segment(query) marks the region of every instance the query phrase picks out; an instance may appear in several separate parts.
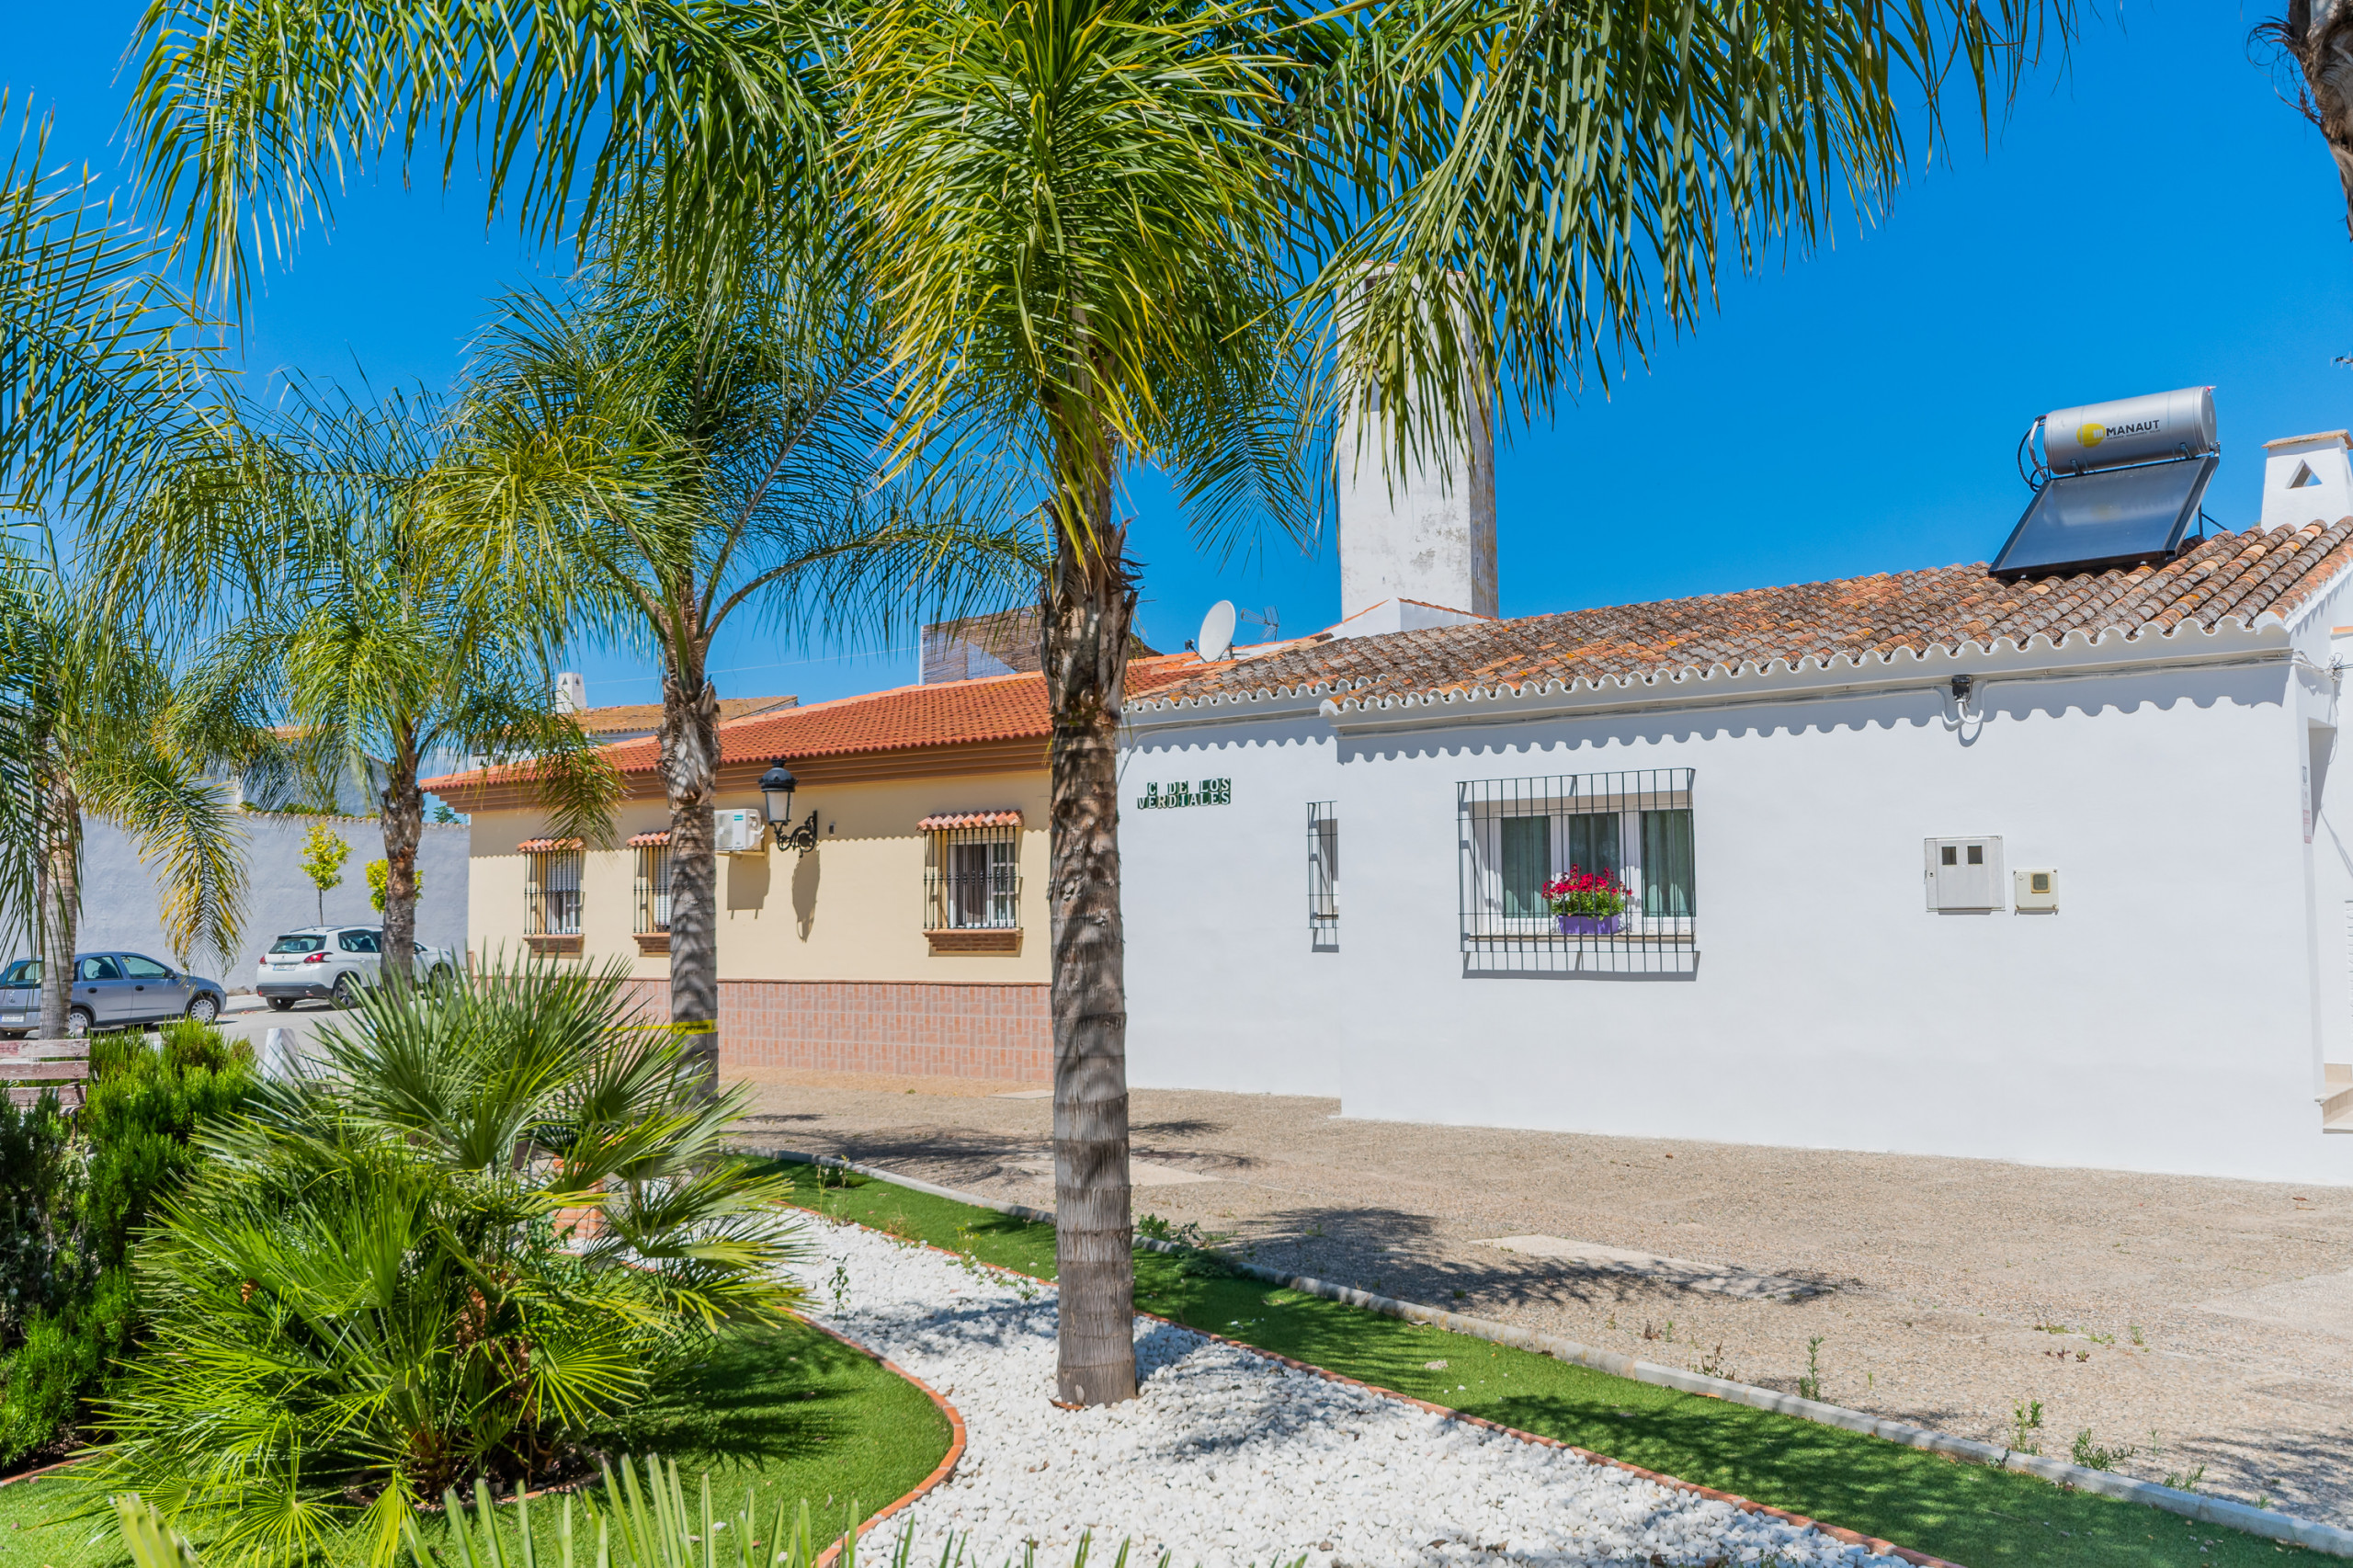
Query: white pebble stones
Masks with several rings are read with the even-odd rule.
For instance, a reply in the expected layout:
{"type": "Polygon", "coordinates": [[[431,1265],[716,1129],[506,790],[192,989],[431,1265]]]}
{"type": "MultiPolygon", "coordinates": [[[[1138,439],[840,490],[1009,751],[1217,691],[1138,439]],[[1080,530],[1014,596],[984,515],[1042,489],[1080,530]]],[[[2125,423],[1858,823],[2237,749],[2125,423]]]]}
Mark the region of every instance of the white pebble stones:
{"type": "Polygon", "coordinates": [[[823,1321],[929,1383],[960,1410],[969,1443],[955,1476],[879,1528],[867,1549],[875,1557],[914,1528],[913,1568],[931,1568],[952,1541],[973,1568],[1017,1563],[1034,1544],[1040,1568],[1068,1568],[1081,1537],[1092,1533],[1091,1561],[1106,1568],[1125,1540],[1132,1568],[1151,1568],[1165,1550],[1178,1568],[1250,1568],[1305,1558],[1312,1568],[1446,1568],[1472,1564],[1897,1564],[1824,1535],[1419,1409],[1398,1400],[1304,1373],[1188,1330],[1137,1319],[1138,1400],[1079,1412],[1053,1406],[1055,1295],[858,1226],[813,1224],[821,1257],[802,1268],[823,1321]]]}

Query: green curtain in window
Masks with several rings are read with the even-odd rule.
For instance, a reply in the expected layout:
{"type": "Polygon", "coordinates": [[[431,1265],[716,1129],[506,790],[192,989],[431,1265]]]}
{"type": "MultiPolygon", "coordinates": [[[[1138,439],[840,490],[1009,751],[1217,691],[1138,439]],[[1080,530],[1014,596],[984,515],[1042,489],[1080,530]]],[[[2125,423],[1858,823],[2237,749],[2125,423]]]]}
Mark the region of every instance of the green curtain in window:
{"type": "Polygon", "coordinates": [[[1551,876],[1550,818],[1543,816],[1504,817],[1499,823],[1503,914],[1507,917],[1539,917],[1550,913],[1541,890],[1551,876]]]}
{"type": "Polygon", "coordinates": [[[1571,814],[1564,819],[1567,826],[1567,854],[1563,875],[1571,866],[1582,873],[1602,873],[1615,877],[1621,864],[1620,815],[1616,812],[1571,814]]]}
{"type": "Polygon", "coordinates": [[[1694,856],[1691,812],[1688,809],[1642,812],[1643,857],[1642,869],[1644,884],[1643,912],[1654,917],[1690,917],[1696,913],[1693,882],[1694,856]]]}

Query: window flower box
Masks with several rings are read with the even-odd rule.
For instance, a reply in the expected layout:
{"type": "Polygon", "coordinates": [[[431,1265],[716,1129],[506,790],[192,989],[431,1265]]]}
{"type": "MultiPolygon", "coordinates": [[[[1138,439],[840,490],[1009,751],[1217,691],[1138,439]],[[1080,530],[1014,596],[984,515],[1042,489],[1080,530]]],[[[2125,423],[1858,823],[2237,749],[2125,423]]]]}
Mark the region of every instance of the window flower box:
{"type": "Polygon", "coordinates": [[[1559,931],[1565,936],[1607,936],[1620,933],[1631,891],[1608,872],[1586,872],[1573,865],[1568,875],[1545,883],[1543,890],[1545,899],[1556,918],[1559,931]]]}

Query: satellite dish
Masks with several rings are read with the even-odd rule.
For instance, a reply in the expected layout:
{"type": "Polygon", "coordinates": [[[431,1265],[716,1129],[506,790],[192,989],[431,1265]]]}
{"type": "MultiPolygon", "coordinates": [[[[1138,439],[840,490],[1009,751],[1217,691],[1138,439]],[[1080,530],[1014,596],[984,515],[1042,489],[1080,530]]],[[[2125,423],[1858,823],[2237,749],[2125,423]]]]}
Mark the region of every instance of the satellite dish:
{"type": "Polygon", "coordinates": [[[1234,606],[1230,600],[1221,600],[1212,606],[1204,617],[1196,642],[1197,649],[1203,662],[1218,662],[1226,659],[1231,653],[1238,616],[1234,606]]]}

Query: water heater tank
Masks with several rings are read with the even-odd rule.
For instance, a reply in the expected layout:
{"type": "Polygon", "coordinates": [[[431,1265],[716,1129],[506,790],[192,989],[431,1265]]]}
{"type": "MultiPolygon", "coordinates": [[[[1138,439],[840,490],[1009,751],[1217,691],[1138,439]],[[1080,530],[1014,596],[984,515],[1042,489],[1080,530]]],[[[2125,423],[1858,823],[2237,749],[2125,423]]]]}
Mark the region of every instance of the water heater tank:
{"type": "Polygon", "coordinates": [[[2167,459],[2197,456],[2218,450],[2213,390],[2210,385],[2053,411],[2043,418],[2042,437],[2045,465],[2054,475],[2167,459]]]}

